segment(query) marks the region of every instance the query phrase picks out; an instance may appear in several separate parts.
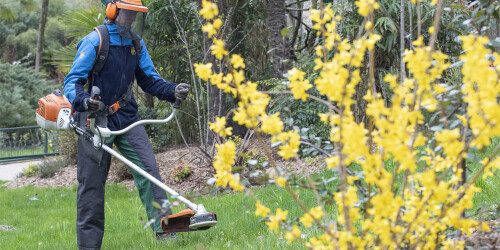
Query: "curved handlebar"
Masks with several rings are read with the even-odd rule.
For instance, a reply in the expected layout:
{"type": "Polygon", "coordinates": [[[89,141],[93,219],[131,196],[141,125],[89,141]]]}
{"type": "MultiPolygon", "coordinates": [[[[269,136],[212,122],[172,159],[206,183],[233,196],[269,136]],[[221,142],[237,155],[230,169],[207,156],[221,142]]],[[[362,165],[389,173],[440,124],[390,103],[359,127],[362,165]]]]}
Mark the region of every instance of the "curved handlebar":
{"type": "MultiPolygon", "coordinates": [[[[140,125],[145,124],[156,124],[165,123],[171,120],[174,116],[176,112],[176,110],[180,108],[181,100],[177,99],[176,98],[175,104],[174,104],[172,113],[166,118],[161,120],[153,120],[151,119],[138,121],[121,130],[115,131],[109,131],[108,135],[120,135],[125,133],[129,131],[133,128],[140,125]]],[[[101,99],[100,98],[100,90],[97,86],[93,86],[92,89],[91,94],[91,98],[97,100],[101,99]]],[[[90,127],[93,134],[97,134],[98,131],[96,131],[95,126],[95,117],[96,116],[92,117],[89,116],[90,120],[90,127]]]]}
{"type": "Polygon", "coordinates": [[[165,123],[171,120],[174,116],[177,108],[176,109],[174,105],[174,108],[172,112],[167,118],[160,120],[154,120],[150,119],[148,120],[144,120],[138,121],[121,130],[115,131],[111,131],[111,135],[120,135],[125,133],[129,131],[133,128],[140,125],[145,124],[156,124],[165,123]]]}

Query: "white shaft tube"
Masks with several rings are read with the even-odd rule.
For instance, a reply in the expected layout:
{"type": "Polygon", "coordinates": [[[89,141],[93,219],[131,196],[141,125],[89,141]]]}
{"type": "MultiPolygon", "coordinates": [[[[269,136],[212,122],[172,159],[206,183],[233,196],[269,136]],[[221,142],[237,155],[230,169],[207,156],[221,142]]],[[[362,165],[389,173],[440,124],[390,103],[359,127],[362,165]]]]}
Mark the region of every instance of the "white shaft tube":
{"type": "MultiPolygon", "coordinates": [[[[139,125],[146,124],[160,124],[169,122],[174,116],[176,112],[176,109],[174,108],[171,114],[166,118],[162,120],[141,120],[136,122],[121,130],[115,131],[111,131],[111,135],[120,135],[125,133],[129,131],[133,128],[139,125]]],[[[95,134],[97,132],[91,131],[95,134]]]]}
{"type": "Polygon", "coordinates": [[[126,158],[109,147],[103,143],[102,147],[103,149],[123,162],[143,176],[152,182],[156,185],[164,190],[170,194],[183,203],[196,213],[198,212],[198,206],[182,196],[181,196],[174,190],[170,188],[160,181],[136,165],[126,158]]]}

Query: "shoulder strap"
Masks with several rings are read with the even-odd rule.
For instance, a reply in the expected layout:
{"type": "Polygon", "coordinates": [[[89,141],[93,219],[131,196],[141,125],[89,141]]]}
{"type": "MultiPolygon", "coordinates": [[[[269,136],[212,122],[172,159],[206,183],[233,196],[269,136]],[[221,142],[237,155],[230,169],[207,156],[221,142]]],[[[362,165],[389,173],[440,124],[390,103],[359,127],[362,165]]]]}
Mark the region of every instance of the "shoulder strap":
{"type": "Polygon", "coordinates": [[[109,51],[109,47],[110,43],[109,33],[107,28],[106,25],[101,25],[93,29],[97,31],[97,32],[99,36],[100,40],[99,48],[97,53],[95,62],[94,63],[92,71],[96,73],[100,72],[102,69],[107,59],[109,51]]]}
{"type": "Polygon", "coordinates": [[[136,39],[132,40],[136,53],[136,59],[137,65],[139,65],[141,52],[142,48],[141,41],[140,37],[139,39],[136,39]]]}

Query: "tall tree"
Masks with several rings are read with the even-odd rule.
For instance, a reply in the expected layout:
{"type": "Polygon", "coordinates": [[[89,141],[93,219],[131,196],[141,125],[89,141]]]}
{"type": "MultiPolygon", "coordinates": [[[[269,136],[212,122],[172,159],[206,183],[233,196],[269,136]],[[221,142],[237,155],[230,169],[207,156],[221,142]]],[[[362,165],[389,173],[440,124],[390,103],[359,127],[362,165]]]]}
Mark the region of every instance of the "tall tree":
{"type": "Polygon", "coordinates": [[[47,14],[48,10],[49,0],[43,0],[42,3],[41,16],[39,24],[38,38],[37,42],[37,46],[35,62],[35,71],[38,72],[40,67],[41,60],[43,49],[43,45],[45,29],[46,24],[47,20],[47,14]]]}
{"type": "Polygon", "coordinates": [[[286,13],[285,0],[266,0],[267,20],[266,18],[267,27],[269,31],[268,39],[271,47],[271,52],[275,77],[282,78],[284,73],[288,71],[290,59],[293,57],[292,53],[290,49],[290,43],[287,37],[282,35],[282,31],[286,26],[287,21],[286,17],[286,13]]]}

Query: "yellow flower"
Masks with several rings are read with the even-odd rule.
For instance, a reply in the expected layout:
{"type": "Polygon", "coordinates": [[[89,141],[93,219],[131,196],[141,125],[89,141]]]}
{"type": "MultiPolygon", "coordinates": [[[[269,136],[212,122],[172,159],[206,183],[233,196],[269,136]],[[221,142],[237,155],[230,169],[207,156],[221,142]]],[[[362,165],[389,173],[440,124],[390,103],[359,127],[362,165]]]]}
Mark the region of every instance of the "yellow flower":
{"type": "Polygon", "coordinates": [[[367,21],[365,25],[365,30],[370,30],[373,26],[372,22],[368,21],[367,21]]]}
{"type": "Polygon", "coordinates": [[[256,203],[256,209],[255,214],[264,218],[269,214],[270,211],[271,210],[260,203],[262,202],[258,201],[256,203]]]}
{"type": "Polygon", "coordinates": [[[206,35],[210,37],[211,37],[217,34],[218,31],[217,30],[214,25],[210,22],[208,22],[203,26],[202,27],[202,31],[208,34],[206,35]]]}
{"type": "Polygon", "coordinates": [[[313,220],[313,218],[307,213],[305,213],[300,219],[300,221],[305,225],[303,226],[308,227],[312,226],[313,220]]]}
{"type": "Polygon", "coordinates": [[[225,45],[224,41],[217,39],[213,39],[214,43],[211,47],[210,45],[211,53],[211,54],[216,56],[216,58],[221,59],[225,56],[223,55],[228,55],[228,53],[226,49],[225,50],[225,45]]]}
{"type": "Polygon", "coordinates": [[[204,19],[210,20],[214,18],[214,17],[218,15],[218,8],[216,4],[210,1],[204,0],[202,2],[202,8],[200,11],[200,15],[202,15],[204,19]]]}
{"type": "Polygon", "coordinates": [[[280,176],[277,178],[275,178],[275,183],[279,186],[284,187],[286,184],[286,179],[284,177],[280,176]]]}
{"type": "Polygon", "coordinates": [[[292,230],[286,233],[285,237],[288,241],[288,245],[289,244],[295,239],[300,237],[301,233],[300,229],[295,225],[293,225],[292,230]]]}
{"type": "Polygon", "coordinates": [[[368,14],[372,12],[376,9],[380,9],[380,5],[374,0],[359,0],[355,2],[355,5],[358,6],[358,13],[363,16],[365,17],[369,15],[368,14]]]}
{"type": "Polygon", "coordinates": [[[432,34],[435,32],[435,28],[432,26],[431,26],[428,31],[431,35],[432,34]]]}
{"type": "Polygon", "coordinates": [[[208,22],[203,26],[202,27],[202,31],[206,33],[208,37],[211,37],[217,34],[218,31],[222,25],[222,23],[221,19],[217,18],[212,22],[208,22]]]}
{"type": "Polygon", "coordinates": [[[304,102],[308,96],[305,92],[312,87],[308,80],[304,80],[305,72],[299,70],[295,68],[292,69],[287,72],[291,75],[288,78],[290,82],[289,87],[291,90],[295,99],[300,99],[304,102]]]}
{"type": "Polygon", "coordinates": [[[222,25],[223,24],[221,19],[219,18],[218,18],[213,21],[213,25],[215,28],[215,29],[219,30],[222,25]]]}
{"type": "Polygon", "coordinates": [[[215,176],[216,180],[215,182],[217,186],[224,187],[228,186],[232,187],[235,191],[239,191],[243,190],[243,186],[240,182],[239,177],[236,177],[231,173],[232,169],[232,165],[235,163],[236,147],[235,143],[232,141],[227,141],[225,144],[216,145],[217,150],[217,154],[213,163],[214,168],[216,172],[215,176]]]}
{"type": "Polygon", "coordinates": [[[233,66],[234,69],[243,68],[244,70],[245,66],[244,61],[242,57],[236,54],[232,54],[231,58],[231,62],[233,66]]]}
{"type": "Polygon", "coordinates": [[[231,174],[231,177],[228,183],[229,186],[235,191],[242,191],[244,188],[240,181],[240,177],[239,176],[235,177],[237,176],[231,174]]]}
{"type": "Polygon", "coordinates": [[[318,207],[311,208],[309,212],[313,217],[313,218],[318,220],[319,219],[323,216],[324,216],[324,213],[321,207],[320,206],[316,206],[318,207]]]}
{"type": "Polygon", "coordinates": [[[197,76],[206,81],[209,79],[212,73],[212,63],[204,64],[200,64],[196,63],[194,64],[195,70],[195,74],[196,72],[197,76]]]}
{"type": "Polygon", "coordinates": [[[280,208],[278,208],[276,212],[276,218],[280,220],[281,221],[286,220],[288,213],[288,211],[287,210],[283,210],[280,208]]]}
{"type": "Polygon", "coordinates": [[[275,215],[268,216],[270,221],[266,222],[270,231],[272,231],[277,232],[277,231],[279,227],[279,223],[284,220],[286,220],[286,219],[288,212],[289,211],[284,211],[280,208],[278,208],[275,215]]]}
{"type": "Polygon", "coordinates": [[[284,158],[284,159],[288,159],[294,157],[298,153],[300,142],[300,137],[297,133],[296,131],[290,131],[286,132],[283,132],[277,135],[273,136],[272,140],[273,144],[275,142],[281,141],[282,143],[278,152],[278,154],[284,158]]]}
{"type": "Polygon", "coordinates": [[[279,117],[279,111],[271,116],[265,115],[260,119],[262,119],[262,123],[261,128],[262,132],[273,135],[277,133],[279,133],[283,131],[284,127],[283,123],[279,117]]]}
{"type": "Polygon", "coordinates": [[[218,134],[222,137],[228,136],[232,135],[232,127],[226,128],[226,118],[224,117],[216,117],[216,122],[214,123],[209,123],[211,131],[212,130],[218,134]]]}
{"type": "Polygon", "coordinates": [[[279,222],[281,221],[276,220],[274,215],[271,215],[270,217],[270,221],[266,222],[266,224],[268,227],[270,231],[272,231],[277,232],[277,231],[279,227],[279,222]]]}

